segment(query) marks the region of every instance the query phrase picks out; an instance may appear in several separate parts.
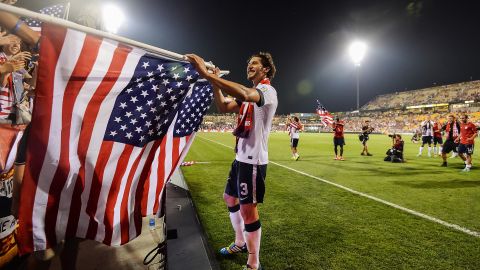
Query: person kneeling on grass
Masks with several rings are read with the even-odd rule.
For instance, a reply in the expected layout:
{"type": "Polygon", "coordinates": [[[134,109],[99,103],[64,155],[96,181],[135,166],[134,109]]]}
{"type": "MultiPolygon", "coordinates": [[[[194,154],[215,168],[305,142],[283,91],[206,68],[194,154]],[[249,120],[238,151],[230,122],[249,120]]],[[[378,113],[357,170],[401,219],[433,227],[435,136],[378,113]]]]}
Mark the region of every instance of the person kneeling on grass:
{"type": "Polygon", "coordinates": [[[386,155],[387,155],[384,159],[384,161],[387,161],[397,163],[401,163],[405,162],[403,156],[404,141],[402,139],[401,135],[397,134],[393,135],[389,135],[393,140],[393,145],[391,149],[387,150],[386,155]]]}

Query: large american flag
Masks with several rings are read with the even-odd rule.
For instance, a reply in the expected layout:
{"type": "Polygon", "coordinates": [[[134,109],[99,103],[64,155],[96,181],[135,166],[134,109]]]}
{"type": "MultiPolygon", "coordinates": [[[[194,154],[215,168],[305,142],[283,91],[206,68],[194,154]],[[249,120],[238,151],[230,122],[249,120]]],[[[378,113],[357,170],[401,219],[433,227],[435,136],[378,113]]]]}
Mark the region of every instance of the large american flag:
{"type": "Polygon", "coordinates": [[[141,217],[158,211],[160,198],[165,183],[183,159],[213,97],[211,86],[205,81],[198,81],[199,76],[190,63],[174,61],[149,54],[140,49],[65,28],[44,24],[42,32],[38,82],[31,131],[28,139],[27,166],[23,182],[19,217],[21,224],[19,233],[21,253],[50,248],[63,239],[73,237],[92,239],[110,245],[121,245],[136,237],[141,232],[141,217]]]}
{"type": "Polygon", "coordinates": [[[328,111],[320,102],[321,101],[317,100],[317,104],[316,113],[320,116],[320,120],[323,125],[325,126],[329,126],[334,123],[333,117],[328,111]]]}
{"type": "MultiPolygon", "coordinates": [[[[68,4],[58,4],[46,7],[39,10],[39,13],[48,15],[59,18],[66,19],[67,19],[68,11],[70,3],[66,3],[68,4]]],[[[24,18],[25,23],[31,28],[36,31],[40,32],[42,23],[41,21],[31,18],[24,18]]]]}

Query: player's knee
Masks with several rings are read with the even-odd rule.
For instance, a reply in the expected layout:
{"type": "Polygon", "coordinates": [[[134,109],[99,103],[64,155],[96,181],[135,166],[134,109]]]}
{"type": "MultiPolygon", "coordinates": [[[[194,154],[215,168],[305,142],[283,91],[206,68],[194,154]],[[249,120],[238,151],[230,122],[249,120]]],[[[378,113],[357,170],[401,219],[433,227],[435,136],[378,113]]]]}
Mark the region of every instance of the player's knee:
{"type": "Polygon", "coordinates": [[[225,202],[228,207],[232,207],[236,205],[238,205],[238,199],[232,196],[225,193],[224,192],[223,198],[225,202]]]}
{"type": "Polygon", "coordinates": [[[241,205],[240,210],[241,210],[241,214],[245,224],[252,223],[259,219],[259,216],[256,208],[257,207],[252,204],[253,205],[241,205]]]}

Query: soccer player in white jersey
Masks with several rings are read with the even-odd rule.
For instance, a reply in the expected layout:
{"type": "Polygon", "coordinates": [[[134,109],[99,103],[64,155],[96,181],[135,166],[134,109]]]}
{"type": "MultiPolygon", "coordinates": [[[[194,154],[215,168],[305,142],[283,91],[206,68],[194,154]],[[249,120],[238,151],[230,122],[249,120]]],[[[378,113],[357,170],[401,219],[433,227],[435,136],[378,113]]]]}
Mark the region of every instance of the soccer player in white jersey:
{"type": "Polygon", "coordinates": [[[276,90],[270,84],[270,80],[274,77],[276,69],[270,54],[260,52],[250,57],[247,67],[247,79],[253,83],[253,87],[247,87],[237,83],[223,79],[218,76],[219,70],[215,70],[213,74],[209,73],[202,58],[193,54],[187,54],[188,59],[195,65],[198,72],[213,85],[215,102],[220,112],[239,112],[238,125],[233,134],[237,137],[236,156],[231,168],[224,193],[224,199],[230,213],[230,218],[235,234],[235,241],[227,247],[221,249],[220,253],[227,256],[235,253],[248,251],[248,260],[244,270],[256,270],[261,269],[259,257],[261,234],[261,225],[257,208],[257,203],[262,203],[265,191],[266,168],[268,163],[268,139],[273,119],[278,103],[276,90]],[[223,93],[233,96],[235,100],[229,102],[225,100],[223,93]]]}
{"type": "Polygon", "coordinates": [[[428,144],[428,157],[431,157],[431,153],[432,149],[431,144],[432,146],[434,132],[433,128],[434,124],[432,120],[431,122],[430,115],[428,115],[426,120],[421,123],[422,140],[422,144],[419,148],[419,152],[417,156],[421,156],[425,144],[428,144]]]}
{"type": "Polygon", "coordinates": [[[290,141],[290,145],[292,153],[292,159],[297,161],[298,160],[300,156],[299,156],[297,148],[300,136],[299,133],[303,128],[303,126],[300,121],[298,117],[294,116],[293,119],[289,117],[288,119],[288,123],[287,123],[289,131],[289,135],[291,139],[290,141]]]}

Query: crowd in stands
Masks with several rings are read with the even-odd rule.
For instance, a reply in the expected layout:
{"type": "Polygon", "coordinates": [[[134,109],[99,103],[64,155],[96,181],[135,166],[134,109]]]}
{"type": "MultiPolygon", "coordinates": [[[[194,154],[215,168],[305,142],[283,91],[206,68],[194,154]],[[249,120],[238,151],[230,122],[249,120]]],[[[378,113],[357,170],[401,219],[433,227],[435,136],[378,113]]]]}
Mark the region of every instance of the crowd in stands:
{"type": "Polygon", "coordinates": [[[429,104],[456,103],[470,100],[479,101],[480,99],[480,81],[472,81],[470,82],[465,82],[454,84],[439,86],[423,89],[386,94],[378,96],[363,106],[361,110],[365,111],[372,110],[381,110],[397,108],[403,109],[408,106],[429,104]]]}
{"type": "MultiPolygon", "coordinates": [[[[416,90],[392,93],[378,96],[366,104],[357,112],[342,112],[334,113],[335,117],[339,117],[345,121],[345,132],[359,132],[365,120],[370,120],[372,125],[375,129],[374,133],[414,133],[421,122],[425,120],[428,113],[432,120],[442,123],[446,122],[447,115],[451,114],[458,115],[465,113],[469,114],[471,120],[475,123],[480,122],[480,81],[471,81],[416,90]],[[432,104],[437,104],[437,106],[423,106],[432,104]],[[409,106],[417,106],[417,108],[406,108],[409,106]],[[465,101],[471,102],[466,105],[465,101]]],[[[223,115],[210,114],[205,117],[201,130],[208,131],[233,131],[237,121],[235,114],[223,115]]],[[[306,132],[331,132],[331,127],[322,124],[318,115],[307,113],[305,117],[300,117],[306,132]]],[[[286,131],[287,115],[276,115],[272,124],[272,131],[286,131]]]]}
{"type": "MultiPolygon", "coordinates": [[[[419,127],[420,123],[426,119],[429,114],[432,120],[443,124],[447,121],[447,117],[451,112],[433,113],[424,112],[424,113],[404,111],[387,111],[386,112],[376,111],[364,112],[360,114],[338,113],[334,115],[341,118],[345,123],[345,132],[360,132],[365,120],[370,120],[371,126],[375,128],[374,133],[414,133],[419,127]]],[[[234,115],[207,115],[200,129],[202,131],[227,132],[231,132],[235,127],[236,119],[234,115]]],[[[305,131],[310,132],[309,127],[316,127],[310,131],[317,132],[331,132],[331,127],[322,125],[319,118],[310,120],[304,120],[305,131]]],[[[286,124],[287,115],[276,115],[272,124],[272,132],[286,132],[286,124]]],[[[453,112],[454,115],[460,115],[463,113],[468,113],[472,122],[480,126],[480,111],[473,112],[463,111],[453,112]]]]}
{"type": "MultiPolygon", "coordinates": [[[[226,132],[226,131],[230,132],[234,130],[236,126],[237,120],[237,116],[234,114],[209,114],[205,116],[202,124],[200,127],[200,131],[215,131],[226,132]]],[[[276,132],[277,131],[286,131],[285,123],[287,122],[287,115],[276,115],[272,122],[272,131],[276,132]]]]}
{"type": "Polygon", "coordinates": [[[25,130],[31,119],[32,102],[34,95],[36,77],[37,57],[36,53],[38,46],[27,47],[18,36],[12,33],[17,31],[16,27],[8,33],[0,27],[0,144],[0,210],[0,247],[0,269],[9,263],[14,264],[18,261],[15,232],[18,226],[16,222],[19,197],[19,191],[16,179],[21,178],[19,166],[24,166],[23,151],[17,149],[25,130]]]}

